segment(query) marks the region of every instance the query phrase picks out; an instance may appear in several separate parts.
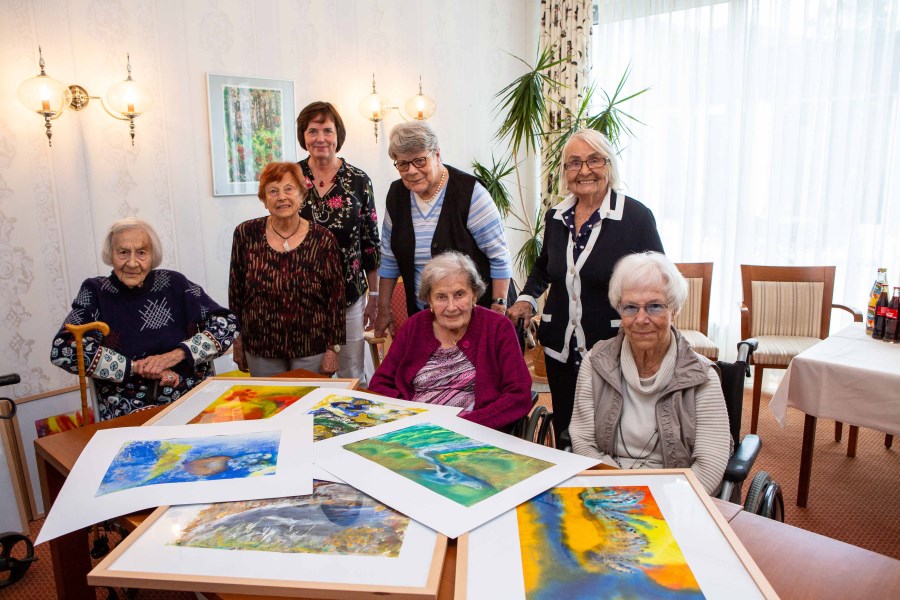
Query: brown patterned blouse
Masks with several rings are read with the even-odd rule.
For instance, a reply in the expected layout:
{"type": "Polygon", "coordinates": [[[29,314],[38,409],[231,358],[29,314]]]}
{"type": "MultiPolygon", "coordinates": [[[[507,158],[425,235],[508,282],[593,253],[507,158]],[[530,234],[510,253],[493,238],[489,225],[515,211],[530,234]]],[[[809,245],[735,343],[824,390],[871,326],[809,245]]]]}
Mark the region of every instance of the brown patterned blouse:
{"type": "Polygon", "coordinates": [[[245,351],[266,358],[290,358],[316,355],[335,345],[345,343],[345,293],[344,278],[339,249],[333,235],[324,227],[311,223],[307,236],[299,246],[287,252],[273,250],[266,240],[267,216],[243,222],[235,228],[233,240],[229,285],[229,306],[239,319],[245,351]]]}

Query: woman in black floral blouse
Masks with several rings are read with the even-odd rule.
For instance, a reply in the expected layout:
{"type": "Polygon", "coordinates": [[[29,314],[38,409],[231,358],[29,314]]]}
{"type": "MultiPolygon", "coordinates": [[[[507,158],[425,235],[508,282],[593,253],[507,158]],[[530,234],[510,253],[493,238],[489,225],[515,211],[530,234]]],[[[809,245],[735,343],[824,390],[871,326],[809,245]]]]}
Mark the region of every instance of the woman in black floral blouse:
{"type": "Polygon", "coordinates": [[[363,330],[374,324],[377,301],[377,270],[380,264],[380,242],[372,183],[367,174],[336,155],[346,139],[346,130],[340,115],[330,103],[319,101],[310,104],[301,111],[297,119],[297,134],[301,147],[309,152],[309,156],[300,162],[309,192],[302,216],[329,229],[336,239],[340,248],[346,288],[346,344],[341,349],[338,376],[364,379],[364,351],[363,330]]]}

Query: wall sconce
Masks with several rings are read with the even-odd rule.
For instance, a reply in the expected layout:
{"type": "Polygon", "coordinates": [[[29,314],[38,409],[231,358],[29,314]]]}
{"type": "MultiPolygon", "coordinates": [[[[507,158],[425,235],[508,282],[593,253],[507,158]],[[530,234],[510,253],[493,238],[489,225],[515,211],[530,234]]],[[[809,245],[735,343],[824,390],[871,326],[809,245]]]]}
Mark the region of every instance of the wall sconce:
{"type": "Polygon", "coordinates": [[[17,91],[18,98],[27,109],[44,117],[48,145],[52,146],[52,139],[51,121],[60,117],[66,107],[77,112],[83,110],[91,100],[98,100],[106,113],[119,120],[128,121],[132,145],[134,145],[135,132],[134,119],[144,113],[150,106],[149,96],[141,86],[134,82],[131,75],[130,54],[127,54],[127,76],[125,80],[112,86],[108,92],[105,99],[98,96],[91,96],[84,87],[76,84],[67,86],[63,83],[48,76],[45,71],[45,63],[39,46],[39,58],[40,74],[22,82],[17,91]]]}
{"type": "MultiPolygon", "coordinates": [[[[363,117],[373,122],[376,144],[378,136],[378,123],[382,121],[392,109],[400,111],[398,106],[392,105],[390,100],[376,91],[375,77],[373,72],[372,85],[372,92],[360,101],[359,110],[363,117]]],[[[426,120],[432,116],[436,109],[435,101],[422,93],[421,75],[420,74],[419,92],[408,100],[404,105],[405,114],[415,120],[426,120]]]]}

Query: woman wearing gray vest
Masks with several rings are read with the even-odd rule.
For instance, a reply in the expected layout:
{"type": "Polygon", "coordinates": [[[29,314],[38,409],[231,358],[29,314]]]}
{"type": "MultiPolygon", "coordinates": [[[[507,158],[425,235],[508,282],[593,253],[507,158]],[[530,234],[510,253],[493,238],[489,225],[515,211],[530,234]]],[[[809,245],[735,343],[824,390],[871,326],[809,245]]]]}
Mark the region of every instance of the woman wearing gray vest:
{"type": "Polygon", "coordinates": [[[661,253],[647,252],[627,256],[617,263],[610,282],[609,300],[622,317],[621,330],[615,338],[598,342],[585,357],[577,380],[574,411],[569,430],[574,452],[626,469],[657,468],[690,468],[711,495],[720,485],[732,448],[727,410],[717,371],[709,360],[696,353],[671,324],[687,298],[687,284],[675,265],[661,253]]]}
{"type": "Polygon", "coordinates": [[[390,186],[386,201],[386,210],[382,231],[382,261],[379,270],[380,278],[377,315],[375,321],[375,335],[381,337],[391,322],[390,300],[398,278],[402,276],[406,296],[407,314],[412,315],[425,307],[418,294],[423,267],[432,257],[449,250],[461,252],[472,259],[487,288],[477,303],[504,315],[510,278],[512,274],[511,261],[501,217],[488,192],[475,177],[442,163],[438,139],[431,127],[424,122],[414,121],[396,125],[391,132],[388,152],[401,177],[390,186]]]}

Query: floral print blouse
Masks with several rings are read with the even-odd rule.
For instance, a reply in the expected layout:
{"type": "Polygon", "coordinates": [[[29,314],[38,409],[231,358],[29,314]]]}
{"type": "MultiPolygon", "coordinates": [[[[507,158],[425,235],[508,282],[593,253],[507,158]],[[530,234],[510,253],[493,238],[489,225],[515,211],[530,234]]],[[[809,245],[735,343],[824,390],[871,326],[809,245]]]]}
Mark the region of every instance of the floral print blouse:
{"type": "Polygon", "coordinates": [[[301,211],[301,216],[329,229],[337,241],[340,251],[346,287],[345,293],[347,306],[356,302],[367,290],[366,272],[376,270],[380,266],[381,256],[377,214],[375,207],[373,186],[367,174],[344,160],[335,177],[334,185],[324,196],[320,196],[320,188],[314,185],[308,158],[298,162],[304,174],[309,193],[305,204],[301,211]]]}

